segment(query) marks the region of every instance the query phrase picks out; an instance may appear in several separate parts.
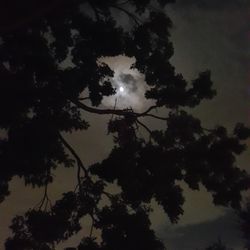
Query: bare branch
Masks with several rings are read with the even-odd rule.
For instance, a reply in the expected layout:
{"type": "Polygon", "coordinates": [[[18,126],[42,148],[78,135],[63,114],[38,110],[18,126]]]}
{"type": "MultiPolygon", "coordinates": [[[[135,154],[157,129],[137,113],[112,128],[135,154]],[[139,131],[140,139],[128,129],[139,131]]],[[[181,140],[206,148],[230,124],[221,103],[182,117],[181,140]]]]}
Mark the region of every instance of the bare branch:
{"type": "Polygon", "coordinates": [[[151,114],[147,114],[143,115],[138,115],[140,116],[144,116],[153,118],[165,121],[169,118],[165,117],[163,117],[151,114]]]}
{"type": "Polygon", "coordinates": [[[78,98],[79,101],[87,100],[91,99],[88,97],[81,97],[83,98],[78,98]]]}
{"type": "Polygon", "coordinates": [[[59,137],[63,144],[71,153],[75,158],[77,162],[79,168],[80,168],[84,171],[86,178],[88,175],[88,171],[83,164],[79,156],[78,155],[75,151],[62,136],[59,132],[58,135],[59,133],[59,137]]]}
{"type": "Polygon", "coordinates": [[[105,191],[102,191],[102,195],[103,194],[111,200],[115,197],[111,194],[105,191]]]}
{"type": "Polygon", "coordinates": [[[93,10],[95,14],[96,19],[99,23],[100,19],[99,13],[101,13],[99,11],[91,1],[92,0],[88,1],[89,4],[93,10]]]}
{"type": "MultiPolygon", "coordinates": [[[[113,110],[117,109],[116,108],[117,102],[117,97],[115,100],[115,104],[113,110]]],[[[111,122],[113,119],[113,115],[115,114],[112,114],[111,118],[111,122]]]]}
{"type": "Polygon", "coordinates": [[[88,106],[81,102],[77,100],[71,100],[71,102],[80,108],[88,112],[97,114],[106,115],[112,114],[116,115],[123,116],[127,114],[129,113],[125,110],[120,110],[116,109],[118,110],[110,109],[99,109],[91,107],[88,106]]]}
{"type": "Polygon", "coordinates": [[[152,110],[158,108],[158,106],[156,105],[152,106],[150,106],[147,110],[139,114],[141,115],[138,116],[143,116],[147,114],[152,110]]]}
{"type": "Polygon", "coordinates": [[[71,102],[80,108],[88,112],[103,115],[109,115],[109,114],[113,115],[124,116],[128,115],[138,117],[150,117],[162,120],[167,120],[167,118],[158,116],[157,115],[149,114],[150,111],[158,107],[159,106],[153,106],[149,107],[146,111],[141,113],[133,112],[132,109],[121,109],[99,109],[91,107],[88,106],[83,103],[78,101],[79,100],[71,100],[71,102]]]}
{"type": "Polygon", "coordinates": [[[92,237],[94,226],[95,219],[94,218],[92,214],[90,214],[90,216],[92,220],[90,231],[89,237],[92,237]]]}
{"type": "Polygon", "coordinates": [[[78,164],[77,175],[77,177],[79,189],[81,192],[81,168],[78,164]]]}
{"type": "Polygon", "coordinates": [[[140,125],[148,132],[150,136],[152,135],[152,131],[143,123],[137,119],[136,122],[140,125]]]}
{"type": "Polygon", "coordinates": [[[48,196],[48,182],[45,186],[43,198],[41,200],[34,208],[36,209],[36,207],[39,211],[40,210],[43,208],[44,205],[44,210],[46,211],[49,203],[51,209],[52,206],[51,201],[48,196]]]}
{"type": "Polygon", "coordinates": [[[117,5],[124,5],[129,3],[129,0],[127,0],[125,1],[119,3],[118,1],[117,5]]]}
{"type": "Polygon", "coordinates": [[[113,5],[109,6],[115,9],[117,9],[125,13],[126,14],[139,26],[142,22],[138,17],[127,10],[119,6],[115,5],[113,5]]]}

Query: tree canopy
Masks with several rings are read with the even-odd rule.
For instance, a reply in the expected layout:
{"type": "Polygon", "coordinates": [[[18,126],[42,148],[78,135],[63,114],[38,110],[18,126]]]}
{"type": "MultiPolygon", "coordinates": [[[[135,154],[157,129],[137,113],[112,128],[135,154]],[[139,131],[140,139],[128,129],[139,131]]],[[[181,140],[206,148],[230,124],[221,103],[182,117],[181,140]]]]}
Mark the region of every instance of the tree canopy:
{"type": "Polygon", "coordinates": [[[250,200],[249,197],[245,204],[244,208],[241,209],[238,214],[240,218],[240,220],[241,230],[243,234],[243,238],[245,239],[245,249],[250,250],[250,200]]]}
{"type": "Polygon", "coordinates": [[[219,238],[218,242],[216,242],[210,246],[205,249],[208,250],[232,250],[234,249],[230,249],[225,246],[221,241],[219,238]]]}
{"type": "Polygon", "coordinates": [[[229,131],[224,127],[204,128],[200,120],[191,114],[190,110],[206,99],[211,99],[216,95],[209,70],[202,72],[191,82],[186,81],[182,75],[177,73],[170,60],[173,54],[173,46],[170,39],[171,20],[162,9],[173,0],[129,0],[125,1],[111,0],[34,1],[23,1],[9,0],[1,9],[0,42],[0,128],[6,132],[8,136],[2,136],[0,143],[0,202],[9,194],[8,184],[14,175],[24,179],[26,184],[35,187],[44,187],[45,191],[41,204],[23,215],[14,217],[11,227],[13,234],[6,242],[6,250],[47,249],[55,249],[56,244],[67,239],[81,230],[80,219],[86,216],[91,217],[92,225],[89,236],[85,234],[77,250],[128,250],[158,250],[166,248],[150,227],[149,217],[152,198],[162,207],[172,223],[177,223],[183,212],[184,197],[180,182],[186,182],[191,189],[198,190],[201,184],[212,194],[215,205],[229,206],[236,209],[240,208],[241,192],[249,187],[249,175],[237,166],[236,157],[246,149],[244,142],[250,135],[250,130],[240,123],[236,124],[234,131],[229,131]],[[144,75],[148,89],[145,93],[145,98],[153,100],[154,105],[141,112],[137,112],[130,108],[118,109],[106,109],[101,106],[103,97],[114,95],[116,90],[112,84],[111,79],[114,73],[109,66],[99,59],[120,55],[135,58],[134,68],[144,75]],[[87,112],[99,115],[112,115],[113,117],[107,125],[108,132],[114,136],[114,146],[107,159],[87,167],[73,148],[64,137],[65,133],[80,130],[87,130],[90,125],[83,114],[87,112]],[[65,193],[61,199],[49,205],[47,190],[48,185],[53,182],[52,171],[60,167],[74,167],[78,169],[76,188],[65,193]],[[143,118],[162,120],[165,129],[151,129],[143,123],[143,118]],[[120,193],[114,195],[106,189],[112,183],[116,183],[120,188],[120,193]],[[117,12],[126,16],[129,25],[125,28],[117,16],[117,12]],[[142,128],[149,134],[149,139],[142,137],[137,131],[142,128]],[[91,105],[87,105],[81,94],[87,92],[91,105]],[[101,239],[97,240],[92,229],[100,229],[101,239]],[[164,109],[164,116],[159,116],[154,111],[158,108],[164,109]],[[68,67],[62,67],[62,62],[71,61],[68,67]],[[104,197],[108,200],[105,205],[100,205],[104,197]]]}

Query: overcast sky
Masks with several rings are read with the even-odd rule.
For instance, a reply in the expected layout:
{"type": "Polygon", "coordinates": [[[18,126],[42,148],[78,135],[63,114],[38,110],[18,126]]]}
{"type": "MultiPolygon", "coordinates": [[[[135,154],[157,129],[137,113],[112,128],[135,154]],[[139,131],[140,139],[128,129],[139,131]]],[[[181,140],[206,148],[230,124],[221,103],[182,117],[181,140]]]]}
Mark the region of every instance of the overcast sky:
{"type": "MultiPolygon", "coordinates": [[[[178,72],[182,72],[187,79],[195,78],[200,71],[211,69],[212,75],[218,94],[214,101],[205,102],[193,112],[202,119],[207,126],[212,126],[218,124],[224,124],[230,129],[236,122],[240,121],[250,125],[250,46],[250,2],[246,0],[179,0],[176,4],[166,10],[172,19],[174,24],[172,39],[174,43],[175,53],[172,61],[178,72]]],[[[218,207],[214,207],[210,196],[203,190],[199,192],[191,192],[184,186],[186,197],[185,214],[181,219],[179,224],[173,227],[160,209],[156,207],[156,211],[152,216],[153,225],[170,250],[189,250],[202,249],[219,237],[237,250],[242,248],[242,241],[240,237],[240,233],[237,229],[237,220],[232,211],[218,207]]],[[[86,165],[103,159],[109,152],[112,145],[112,138],[107,136],[105,124],[111,117],[97,117],[89,116],[91,126],[88,132],[76,133],[67,138],[75,147],[86,165]]],[[[9,233],[8,226],[13,215],[22,213],[39,202],[42,195],[40,190],[32,190],[23,187],[23,182],[15,177],[11,186],[12,194],[4,203],[0,204],[0,249],[4,248],[3,243],[9,233]]],[[[56,171],[56,182],[49,188],[51,198],[57,198],[64,191],[71,189],[74,184],[75,174],[73,170],[56,171]]],[[[143,76],[129,70],[130,59],[119,57],[111,60],[111,64],[116,64],[117,78],[121,77],[125,81],[135,81],[143,85],[143,76]]],[[[249,151],[239,159],[240,167],[250,170],[249,161],[249,151]]],[[[65,245],[71,246],[80,239],[78,234],[65,245]]],[[[138,109],[144,108],[140,101],[136,103],[129,103],[136,105],[138,109]]],[[[104,105],[114,105],[114,100],[104,102],[104,105]]],[[[123,105],[124,101],[121,97],[119,105],[123,105]]],[[[141,85],[137,88],[141,90],[141,85]]]]}
{"type": "MultiPolygon", "coordinates": [[[[250,125],[250,29],[250,1],[246,0],[222,0],[218,1],[214,0],[177,0],[177,4],[172,6],[168,12],[173,20],[174,28],[172,37],[175,49],[175,54],[172,61],[176,67],[178,71],[182,72],[187,78],[191,79],[200,71],[208,69],[212,70],[212,77],[218,94],[214,100],[206,102],[193,112],[202,119],[207,126],[219,124],[223,124],[230,128],[238,121],[243,122],[250,125]]],[[[217,238],[221,237],[223,241],[227,242],[229,247],[234,247],[234,249],[242,249],[242,241],[240,237],[240,233],[237,229],[238,223],[237,219],[230,210],[212,207],[204,191],[199,194],[192,194],[191,199],[186,202],[186,214],[180,224],[174,231],[168,224],[160,226],[159,232],[164,239],[169,243],[170,249],[186,250],[200,248],[204,247],[217,238]]],[[[239,166],[250,171],[249,149],[239,160],[239,166]]]]}

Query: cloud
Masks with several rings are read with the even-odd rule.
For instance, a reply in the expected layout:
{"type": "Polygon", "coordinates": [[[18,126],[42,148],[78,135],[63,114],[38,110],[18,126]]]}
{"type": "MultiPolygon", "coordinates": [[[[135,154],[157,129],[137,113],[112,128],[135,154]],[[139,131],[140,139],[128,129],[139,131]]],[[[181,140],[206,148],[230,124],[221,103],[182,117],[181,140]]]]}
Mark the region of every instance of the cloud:
{"type": "Polygon", "coordinates": [[[138,86],[137,86],[135,77],[131,74],[122,74],[119,76],[119,80],[124,83],[125,87],[127,87],[128,88],[131,93],[132,91],[132,93],[137,91],[138,90],[138,86]]]}
{"type": "Polygon", "coordinates": [[[100,60],[108,64],[111,69],[114,70],[114,76],[111,81],[113,86],[117,91],[115,95],[107,97],[104,97],[102,104],[108,108],[114,107],[122,109],[127,108],[132,108],[136,111],[141,111],[146,110],[148,106],[152,105],[152,101],[145,98],[145,92],[148,87],[144,81],[144,77],[138,70],[130,68],[136,59],[123,56],[118,56],[116,57],[107,57],[100,60]],[[122,92],[119,91],[120,86],[124,88],[124,91],[122,92]]]}
{"type": "Polygon", "coordinates": [[[177,0],[177,6],[179,7],[181,6],[186,8],[187,7],[191,7],[195,6],[199,8],[206,9],[221,9],[231,7],[242,8],[248,5],[249,7],[249,1],[247,0],[206,0],[177,0]]]}
{"type": "MultiPolygon", "coordinates": [[[[240,121],[245,123],[250,124],[249,114],[250,100],[248,92],[250,87],[249,82],[250,73],[249,70],[250,46],[249,48],[250,30],[249,22],[250,14],[250,1],[230,0],[222,0],[218,1],[212,0],[177,0],[177,4],[169,6],[167,12],[175,25],[172,31],[172,39],[175,49],[175,53],[172,62],[176,67],[177,72],[183,73],[186,78],[191,79],[195,78],[199,72],[210,68],[212,72],[212,79],[218,94],[214,100],[204,103],[196,109],[192,111],[194,115],[200,118],[205,127],[212,127],[218,124],[222,124],[231,129],[235,123],[240,121]]],[[[193,199],[188,199],[185,210],[184,219],[180,225],[174,227],[168,223],[162,224],[158,231],[160,236],[166,243],[167,248],[173,250],[193,250],[197,248],[203,249],[211,243],[217,240],[219,236],[226,242],[229,247],[234,247],[235,250],[244,244],[239,231],[238,231],[237,219],[231,212],[218,216],[218,211],[209,208],[203,198],[193,199]],[[205,206],[197,210],[197,204],[201,202],[205,206]],[[194,221],[198,216],[198,221],[194,221]],[[205,211],[206,216],[202,215],[205,211]]],[[[249,164],[249,151],[247,151],[244,158],[240,158],[239,166],[250,171],[249,164]]],[[[203,190],[200,194],[201,198],[205,193],[203,190]]]]}
{"type": "Polygon", "coordinates": [[[238,219],[234,213],[229,209],[226,214],[215,220],[205,222],[181,227],[174,228],[171,226],[166,225],[161,228],[158,233],[159,237],[164,240],[168,249],[175,250],[185,250],[204,249],[212,243],[216,241],[220,238],[227,246],[235,249],[238,249],[244,245],[244,243],[241,237],[241,233],[238,228],[238,219]]]}
{"type": "Polygon", "coordinates": [[[249,112],[250,99],[248,95],[249,83],[249,66],[250,51],[248,34],[250,34],[249,18],[250,2],[244,4],[239,1],[222,1],[215,1],[219,4],[217,6],[214,0],[210,1],[201,0],[177,0],[177,5],[172,5],[167,10],[174,24],[174,28],[172,31],[172,40],[174,45],[175,51],[172,61],[176,67],[177,71],[182,73],[189,79],[195,78],[199,72],[208,69],[212,70],[212,79],[218,94],[216,98],[199,106],[197,115],[209,125],[213,126],[216,123],[224,123],[227,127],[231,128],[236,121],[246,122],[250,123],[249,112]]]}

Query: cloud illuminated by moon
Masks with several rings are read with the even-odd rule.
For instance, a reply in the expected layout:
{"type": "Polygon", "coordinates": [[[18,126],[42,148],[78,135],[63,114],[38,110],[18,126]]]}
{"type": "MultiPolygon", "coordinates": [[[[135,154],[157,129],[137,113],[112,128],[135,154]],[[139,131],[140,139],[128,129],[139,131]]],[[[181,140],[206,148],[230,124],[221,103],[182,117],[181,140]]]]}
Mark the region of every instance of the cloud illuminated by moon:
{"type": "Polygon", "coordinates": [[[125,108],[131,108],[137,111],[145,110],[148,106],[152,105],[152,101],[146,99],[144,95],[148,87],[147,86],[144,80],[144,76],[139,72],[135,69],[131,69],[131,65],[135,62],[136,59],[122,56],[118,56],[116,57],[110,57],[102,59],[102,61],[108,64],[110,68],[114,71],[114,76],[111,81],[113,86],[116,90],[116,94],[112,96],[104,97],[102,104],[107,107],[114,107],[122,109],[125,108]]]}

